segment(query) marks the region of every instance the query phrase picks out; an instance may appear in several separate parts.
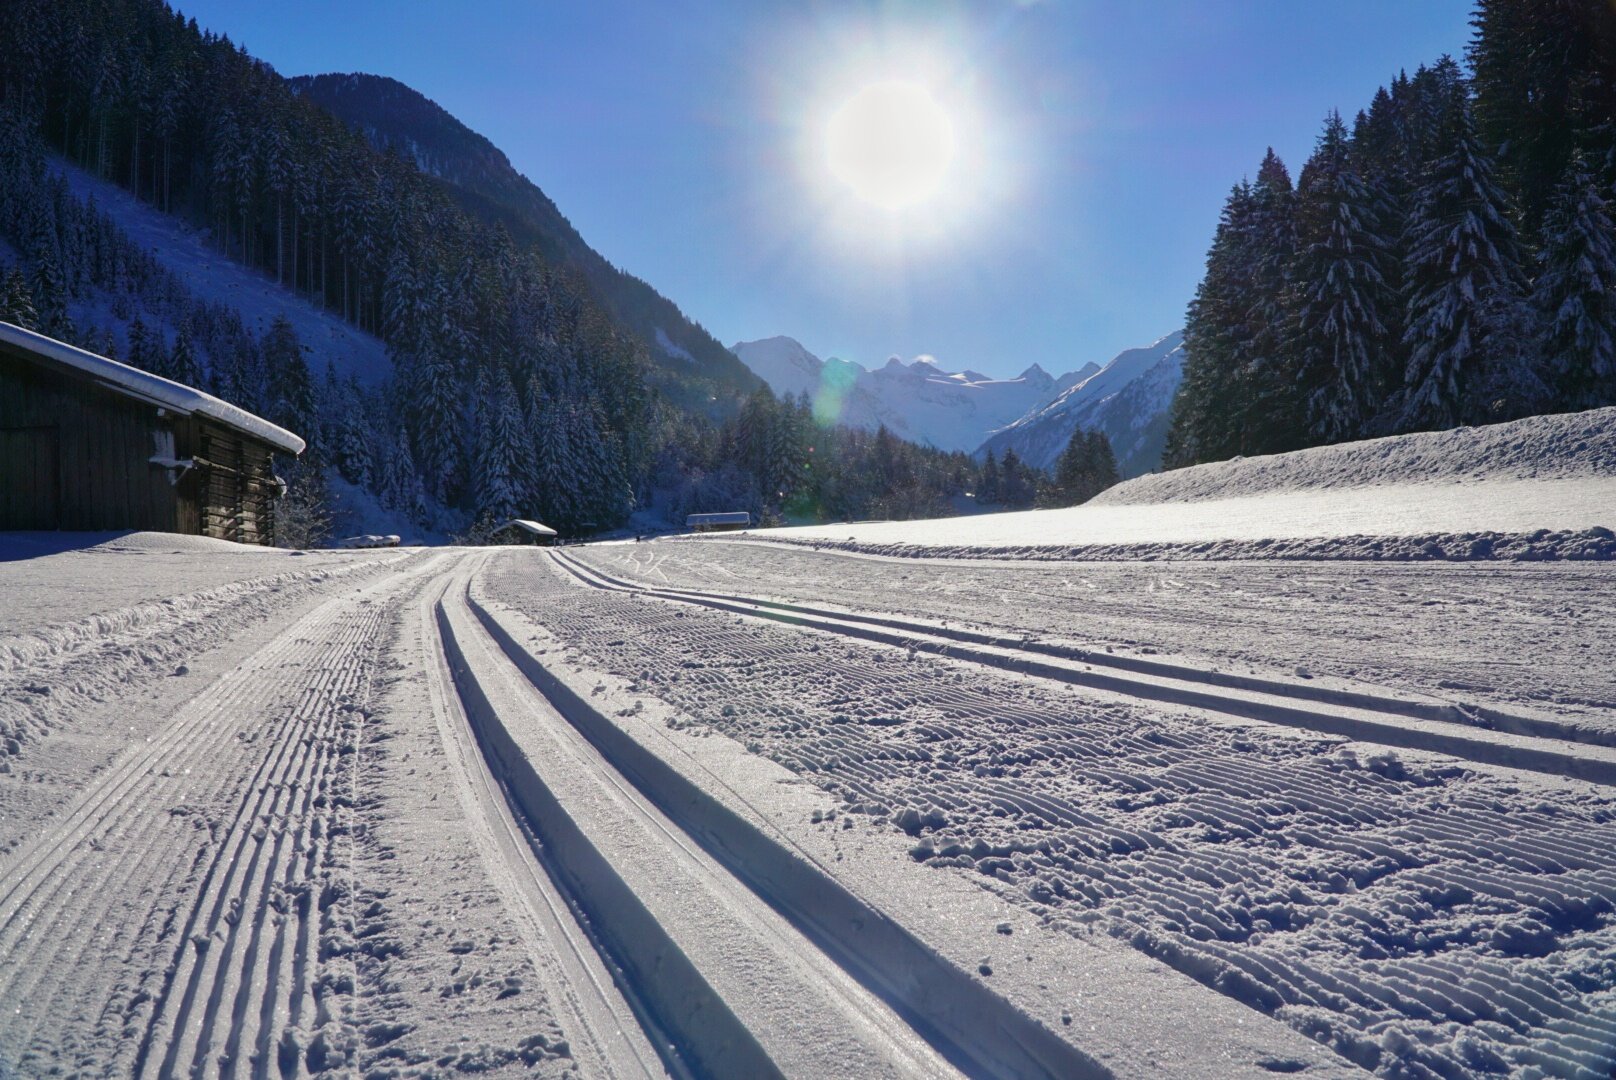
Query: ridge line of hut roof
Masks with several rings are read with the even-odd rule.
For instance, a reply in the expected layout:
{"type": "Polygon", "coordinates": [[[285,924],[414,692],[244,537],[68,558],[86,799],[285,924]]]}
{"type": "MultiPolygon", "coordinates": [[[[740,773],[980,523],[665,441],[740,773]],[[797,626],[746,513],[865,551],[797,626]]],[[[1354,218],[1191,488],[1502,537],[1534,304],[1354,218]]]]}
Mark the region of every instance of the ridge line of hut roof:
{"type": "Polygon", "coordinates": [[[197,414],[258,439],[284,452],[298,456],[307,446],[301,437],[235,405],[196,389],[0,320],[0,341],[84,374],[115,390],[184,415],[197,414]]]}

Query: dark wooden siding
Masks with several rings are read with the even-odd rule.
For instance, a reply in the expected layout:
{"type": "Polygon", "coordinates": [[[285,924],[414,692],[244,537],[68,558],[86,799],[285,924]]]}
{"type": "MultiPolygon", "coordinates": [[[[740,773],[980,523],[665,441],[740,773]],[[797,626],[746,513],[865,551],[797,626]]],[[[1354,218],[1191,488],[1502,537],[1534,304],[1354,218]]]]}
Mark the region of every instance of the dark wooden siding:
{"type": "Polygon", "coordinates": [[[224,427],[203,421],[199,426],[197,457],[200,475],[199,498],[201,533],[242,543],[272,544],[274,534],[273,513],[278,487],[274,477],[272,455],[266,447],[224,427]]]}
{"type": "Polygon", "coordinates": [[[59,444],[59,429],[55,426],[0,427],[0,519],[1,527],[38,530],[53,529],[59,517],[61,478],[59,444]]]}
{"type": "Polygon", "coordinates": [[[164,469],[149,463],[167,434],[174,433],[176,456],[185,457],[189,448],[181,445],[172,418],[158,416],[157,407],[129,398],[93,382],[17,356],[0,347],[0,431],[6,432],[0,448],[7,460],[0,467],[0,529],[41,528],[71,530],[143,529],[178,532],[180,496],[164,469]]]}

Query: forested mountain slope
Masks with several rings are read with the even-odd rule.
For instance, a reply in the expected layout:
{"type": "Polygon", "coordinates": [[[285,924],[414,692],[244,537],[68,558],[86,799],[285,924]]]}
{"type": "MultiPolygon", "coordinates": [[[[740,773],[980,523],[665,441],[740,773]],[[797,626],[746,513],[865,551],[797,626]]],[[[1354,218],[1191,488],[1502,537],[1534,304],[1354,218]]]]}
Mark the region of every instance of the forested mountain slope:
{"type": "Polygon", "coordinates": [[[660,382],[672,395],[695,403],[700,397],[698,382],[727,400],[758,385],[755,379],[719,342],[646,282],[615,267],[590,247],[547,195],[513,167],[504,153],[422,94],[390,77],[356,73],[296,76],[288,81],[294,92],[345,120],[380,149],[392,148],[450,186],[453,197],[474,218],[505,227],[519,243],[534,245],[548,262],[577,271],[588,283],[597,299],[613,318],[647,345],[653,358],[670,371],[660,382]]]}
{"type": "MultiPolygon", "coordinates": [[[[943,514],[977,486],[973,462],[895,437],[841,428],[800,401],[781,402],[727,352],[713,365],[659,297],[615,316],[579,266],[552,257],[579,240],[537,189],[507,171],[502,155],[436,109],[406,158],[394,140],[386,150],[294,89],[269,66],[158,0],[13,0],[0,8],[0,186],[0,317],[205,389],[306,437],[308,451],[282,468],[292,493],[278,518],[293,545],[320,542],[334,491],[431,536],[487,537],[490,524],[512,516],[536,517],[573,536],[619,527],[638,508],[677,522],[691,509],[750,509],[764,519],[827,520],[943,514]],[[333,351],[333,319],[362,346],[353,357],[333,351]],[[423,165],[482,189],[474,193],[419,167],[423,165]],[[504,198],[527,206],[490,212],[504,198]]],[[[1029,503],[1038,477],[1013,469],[1029,503]]]]}

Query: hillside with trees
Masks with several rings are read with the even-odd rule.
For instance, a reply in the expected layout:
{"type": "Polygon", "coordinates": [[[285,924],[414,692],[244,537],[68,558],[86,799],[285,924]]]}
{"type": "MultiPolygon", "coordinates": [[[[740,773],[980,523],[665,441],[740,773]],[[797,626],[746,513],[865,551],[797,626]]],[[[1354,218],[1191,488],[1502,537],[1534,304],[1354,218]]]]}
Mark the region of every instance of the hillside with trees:
{"type": "Polygon", "coordinates": [[[205,388],[306,435],[310,450],[284,467],[307,541],[318,540],[325,485],[337,477],[424,528],[482,536],[490,522],[520,511],[576,536],[622,525],[637,506],[665,511],[741,500],[765,519],[901,516],[950,512],[952,495],[975,487],[974,466],[893,438],[816,427],[797,403],[780,402],[749,377],[676,379],[677,363],[653,364],[642,332],[603,304],[585,273],[497,215],[477,213],[461,192],[383,139],[382,147],[301,94],[267,65],[157,0],[96,0],[75,4],[20,0],[0,10],[0,126],[0,300],[13,321],[205,388]],[[310,366],[311,347],[283,319],[254,332],[228,303],[200,297],[61,175],[66,162],[200,231],[219,257],[251,268],[282,290],[384,342],[393,373],[378,387],[310,366]]]}
{"type": "Polygon", "coordinates": [[[1171,467],[1386,435],[1494,422],[1616,403],[1616,10],[1599,0],[1479,0],[1468,74],[1449,56],[1391,81],[1349,125],[1332,111],[1296,181],[1271,149],[1252,180],[1237,183],[1226,202],[1186,324],[1184,378],[1175,402],[1165,461],[1171,467]]]}

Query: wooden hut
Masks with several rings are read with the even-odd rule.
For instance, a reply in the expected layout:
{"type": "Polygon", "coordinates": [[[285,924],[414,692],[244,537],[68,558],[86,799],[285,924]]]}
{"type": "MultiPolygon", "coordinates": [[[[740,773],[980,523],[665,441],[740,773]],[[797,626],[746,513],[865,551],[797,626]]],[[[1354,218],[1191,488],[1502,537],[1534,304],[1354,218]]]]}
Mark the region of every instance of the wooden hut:
{"type": "Polygon", "coordinates": [[[148,530],[203,535],[245,543],[272,544],[274,533],[274,505],[286,486],[273,474],[273,453],[299,455],[305,447],[303,439],[235,406],[197,390],[0,321],[0,530],[148,530]]]}
{"type": "Polygon", "coordinates": [[[527,519],[512,519],[499,526],[495,531],[496,535],[502,535],[516,543],[536,545],[553,545],[558,537],[557,531],[539,522],[527,519]]]}
{"type": "Polygon", "coordinates": [[[742,530],[751,526],[751,520],[749,511],[700,513],[688,515],[686,522],[687,527],[697,532],[742,530]]]}

